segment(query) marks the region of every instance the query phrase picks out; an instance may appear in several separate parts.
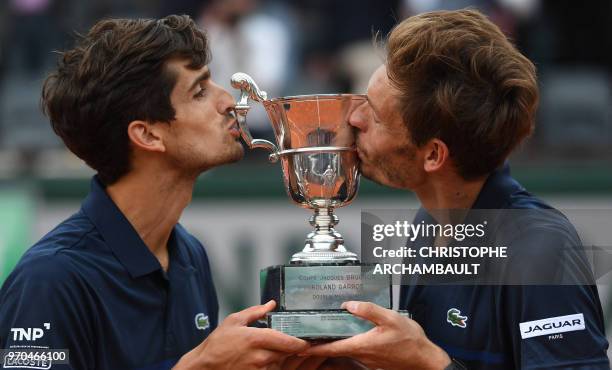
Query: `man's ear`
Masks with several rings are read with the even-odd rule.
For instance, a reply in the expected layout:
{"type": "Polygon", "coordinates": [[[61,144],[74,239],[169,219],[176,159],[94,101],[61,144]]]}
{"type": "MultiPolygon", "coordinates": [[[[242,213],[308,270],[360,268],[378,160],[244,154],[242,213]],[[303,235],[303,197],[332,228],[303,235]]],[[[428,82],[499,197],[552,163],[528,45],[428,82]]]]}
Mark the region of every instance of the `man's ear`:
{"type": "Polygon", "coordinates": [[[160,124],[150,123],[145,121],[137,120],[131,122],[128,126],[128,135],[132,144],[141,149],[141,150],[161,152],[165,152],[166,148],[162,139],[163,137],[161,130],[160,124]]]}
{"type": "Polygon", "coordinates": [[[424,166],[424,170],[427,172],[434,172],[442,168],[449,159],[449,150],[446,144],[442,141],[434,138],[427,143],[425,147],[424,166]]]}

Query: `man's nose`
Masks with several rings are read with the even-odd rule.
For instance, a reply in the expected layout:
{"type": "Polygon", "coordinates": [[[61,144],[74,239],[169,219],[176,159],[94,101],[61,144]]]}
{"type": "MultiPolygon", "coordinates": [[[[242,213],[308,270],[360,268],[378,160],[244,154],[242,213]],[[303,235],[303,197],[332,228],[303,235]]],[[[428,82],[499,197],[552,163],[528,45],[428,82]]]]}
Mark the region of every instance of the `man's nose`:
{"type": "Polygon", "coordinates": [[[367,109],[368,109],[368,102],[364,102],[358,105],[349,116],[348,120],[348,124],[354,127],[361,131],[365,131],[367,127],[368,113],[367,109]]]}
{"type": "Polygon", "coordinates": [[[217,111],[221,114],[227,114],[227,112],[232,111],[233,111],[234,108],[236,103],[233,97],[228,91],[223,88],[219,87],[220,91],[220,95],[219,99],[217,103],[217,111]]]}

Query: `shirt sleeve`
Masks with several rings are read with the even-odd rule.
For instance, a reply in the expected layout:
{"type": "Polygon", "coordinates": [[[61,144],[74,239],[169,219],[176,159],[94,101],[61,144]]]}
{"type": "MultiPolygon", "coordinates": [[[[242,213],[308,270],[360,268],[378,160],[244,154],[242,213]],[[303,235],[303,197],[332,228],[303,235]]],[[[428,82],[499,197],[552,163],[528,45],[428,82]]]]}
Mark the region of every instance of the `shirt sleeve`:
{"type": "Polygon", "coordinates": [[[520,364],[520,369],[610,369],[606,352],[609,345],[605,336],[602,311],[595,286],[515,286],[505,289],[507,302],[505,309],[506,323],[511,334],[514,360],[515,364],[520,364]]]}
{"type": "Polygon", "coordinates": [[[48,351],[67,350],[67,363],[53,362],[48,369],[72,369],[77,370],[91,368],[93,361],[91,320],[87,316],[87,299],[83,282],[71,268],[68,258],[59,254],[54,255],[34,258],[26,258],[21,261],[5,282],[0,291],[0,349],[7,351],[25,351],[33,349],[48,351]]]}
{"type": "Polygon", "coordinates": [[[521,237],[513,242],[513,249],[518,252],[512,256],[511,266],[512,280],[518,284],[503,287],[499,308],[511,341],[514,362],[520,369],[610,369],[606,352],[608,347],[604,326],[602,309],[597,289],[593,282],[588,261],[577,237],[568,237],[567,234],[538,229],[521,233],[521,237]],[[521,278],[525,279],[521,285],[521,278]]]}

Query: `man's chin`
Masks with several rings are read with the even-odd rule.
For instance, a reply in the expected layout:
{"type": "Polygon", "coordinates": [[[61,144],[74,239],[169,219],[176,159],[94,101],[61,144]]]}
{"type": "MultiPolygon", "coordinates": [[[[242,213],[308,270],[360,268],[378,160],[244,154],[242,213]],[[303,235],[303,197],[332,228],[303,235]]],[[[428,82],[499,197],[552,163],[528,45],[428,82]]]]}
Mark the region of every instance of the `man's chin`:
{"type": "Polygon", "coordinates": [[[363,163],[365,162],[360,162],[359,167],[360,172],[362,176],[368,179],[377,183],[379,183],[376,178],[374,169],[370,166],[366,164],[363,163]]]}
{"type": "Polygon", "coordinates": [[[363,164],[363,161],[360,165],[360,171],[362,176],[375,183],[382,186],[395,187],[391,185],[382,173],[382,172],[375,167],[363,164]]]}
{"type": "Polygon", "coordinates": [[[222,156],[217,158],[213,163],[207,163],[202,165],[200,169],[200,174],[214,168],[238,162],[244,158],[245,151],[242,145],[238,144],[235,148],[227,152],[222,156]]]}
{"type": "Polygon", "coordinates": [[[241,146],[239,151],[237,151],[235,155],[230,160],[228,163],[232,163],[237,162],[243,159],[245,155],[245,151],[243,147],[241,146]]]}
{"type": "Polygon", "coordinates": [[[229,164],[237,162],[243,159],[245,155],[245,151],[242,145],[238,143],[236,147],[232,148],[231,152],[228,153],[224,159],[223,157],[223,162],[218,164],[219,165],[229,164]]]}

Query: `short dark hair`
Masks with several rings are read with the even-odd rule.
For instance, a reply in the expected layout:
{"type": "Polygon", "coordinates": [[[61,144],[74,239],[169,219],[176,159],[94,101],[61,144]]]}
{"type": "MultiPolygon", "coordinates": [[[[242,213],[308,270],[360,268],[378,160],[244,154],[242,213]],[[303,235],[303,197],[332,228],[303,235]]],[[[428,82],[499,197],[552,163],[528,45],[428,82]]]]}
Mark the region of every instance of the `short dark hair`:
{"type": "Polygon", "coordinates": [[[440,11],[421,14],[408,18],[395,27],[389,35],[387,50],[387,73],[391,82],[400,92],[399,98],[403,120],[409,129],[414,143],[419,147],[433,138],[438,138],[446,143],[459,174],[466,179],[476,178],[489,173],[502,164],[513,149],[533,131],[538,99],[537,79],[534,65],[513,46],[497,26],[476,10],[465,9],[457,11],[440,11]]]}
{"type": "Polygon", "coordinates": [[[171,104],[170,95],[178,77],[166,68],[166,62],[174,58],[183,58],[190,61],[188,68],[199,69],[210,62],[210,53],[207,37],[187,15],[172,15],[159,20],[147,19],[111,19],[103,20],[94,25],[86,35],[79,36],[75,47],[62,53],[55,71],[45,79],[42,92],[42,106],[56,134],[61,137],[68,148],[97,172],[101,181],[110,186],[130,170],[130,146],[126,128],[133,120],[144,120],[150,122],[171,122],[175,117],[175,111],[171,104]]]}

